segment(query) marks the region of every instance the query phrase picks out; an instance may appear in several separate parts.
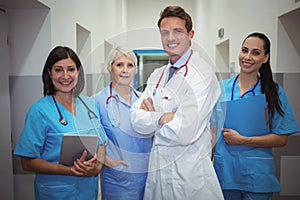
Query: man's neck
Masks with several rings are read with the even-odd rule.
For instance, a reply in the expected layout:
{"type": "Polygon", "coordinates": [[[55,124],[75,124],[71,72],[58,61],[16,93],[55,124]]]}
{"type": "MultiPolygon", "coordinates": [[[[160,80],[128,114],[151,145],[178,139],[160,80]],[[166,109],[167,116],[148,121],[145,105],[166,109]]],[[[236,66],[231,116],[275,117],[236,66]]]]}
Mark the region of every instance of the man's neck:
{"type": "MultiPolygon", "coordinates": [[[[169,61],[171,65],[175,65],[177,61],[180,60],[182,58],[185,60],[181,62],[183,62],[182,65],[189,56],[191,52],[191,49],[190,48],[188,49],[182,54],[181,55],[179,54],[170,55],[170,61],[169,61]]],[[[180,64],[181,63],[177,63],[179,66],[180,64]]],[[[179,67],[177,65],[175,66],[179,67]]]]}

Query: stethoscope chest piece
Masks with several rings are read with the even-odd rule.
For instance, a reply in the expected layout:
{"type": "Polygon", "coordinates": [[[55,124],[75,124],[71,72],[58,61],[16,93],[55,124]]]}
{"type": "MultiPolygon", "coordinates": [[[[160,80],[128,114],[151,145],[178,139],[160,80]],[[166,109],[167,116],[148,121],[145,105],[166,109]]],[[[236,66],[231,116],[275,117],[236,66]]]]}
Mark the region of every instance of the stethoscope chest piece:
{"type": "Polygon", "coordinates": [[[67,125],[68,123],[64,118],[60,118],[59,121],[62,125],[67,125]]]}
{"type": "Polygon", "coordinates": [[[64,126],[68,124],[67,120],[64,119],[59,108],[55,99],[53,95],[52,94],[52,98],[54,102],[58,112],[60,116],[59,122],[63,125],[64,125],[64,126]]]}
{"type": "Polygon", "coordinates": [[[153,91],[153,96],[155,96],[156,92],[156,88],[154,88],[153,91]]]}

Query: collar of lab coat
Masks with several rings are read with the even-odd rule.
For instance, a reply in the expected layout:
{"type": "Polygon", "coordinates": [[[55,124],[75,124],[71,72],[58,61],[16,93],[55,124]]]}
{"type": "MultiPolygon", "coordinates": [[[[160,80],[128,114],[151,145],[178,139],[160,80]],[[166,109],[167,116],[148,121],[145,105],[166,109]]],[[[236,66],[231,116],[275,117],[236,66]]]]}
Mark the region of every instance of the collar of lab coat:
{"type": "Polygon", "coordinates": [[[191,52],[191,51],[190,47],[179,59],[180,60],[176,60],[178,61],[172,65],[170,62],[170,61],[169,59],[168,67],[173,66],[177,68],[178,68],[183,65],[184,65],[189,56],[191,52]]]}

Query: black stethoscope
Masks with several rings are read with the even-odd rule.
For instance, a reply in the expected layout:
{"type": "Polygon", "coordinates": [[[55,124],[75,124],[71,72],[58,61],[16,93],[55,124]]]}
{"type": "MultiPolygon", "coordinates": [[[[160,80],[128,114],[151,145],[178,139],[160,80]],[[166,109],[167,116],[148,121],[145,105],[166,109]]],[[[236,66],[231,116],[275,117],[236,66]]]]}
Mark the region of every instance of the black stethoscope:
{"type": "MultiPolygon", "coordinates": [[[[188,58],[184,64],[182,66],[178,67],[174,73],[175,74],[179,73],[177,72],[179,71],[183,68],[185,68],[185,71],[184,76],[185,78],[188,72],[188,67],[187,65],[191,57],[193,52],[191,50],[191,52],[188,58]]],[[[156,91],[158,88],[163,76],[166,69],[166,67],[161,74],[161,75],[154,89],[153,90],[153,96],[155,96],[156,92],[156,91]]]]}
{"type": "MultiPolygon", "coordinates": [[[[108,105],[109,101],[111,98],[115,99],[116,103],[119,103],[119,98],[116,96],[112,94],[112,81],[110,84],[110,94],[108,98],[106,100],[106,105],[108,105]]],[[[139,98],[139,96],[135,90],[131,87],[131,89],[137,98],[139,98]]]]}
{"type": "MultiPolygon", "coordinates": [[[[252,95],[255,96],[255,92],[254,91],[258,84],[260,80],[260,77],[257,75],[258,78],[257,81],[251,90],[249,90],[242,95],[241,98],[243,98],[246,94],[250,93],[254,94],[252,95]]],[[[235,85],[239,76],[240,75],[237,75],[234,81],[232,86],[231,97],[231,102],[233,99],[234,95],[234,91],[235,85]]]]}
{"type": "MultiPolygon", "coordinates": [[[[57,104],[56,100],[52,94],[52,96],[53,100],[56,106],[58,112],[60,116],[59,122],[63,125],[67,125],[68,124],[67,120],[63,118],[63,116],[57,104]]],[[[86,108],[87,109],[89,118],[92,119],[93,117],[97,119],[98,119],[97,115],[92,111],[82,99],[79,95],[78,98],[83,104],[86,108]]]]}

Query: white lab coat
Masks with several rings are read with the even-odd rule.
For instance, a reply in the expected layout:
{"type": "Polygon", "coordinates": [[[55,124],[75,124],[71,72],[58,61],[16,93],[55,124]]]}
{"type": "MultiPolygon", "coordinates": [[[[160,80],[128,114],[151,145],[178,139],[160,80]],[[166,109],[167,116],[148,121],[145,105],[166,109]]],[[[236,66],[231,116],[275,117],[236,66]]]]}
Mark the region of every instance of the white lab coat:
{"type": "Polygon", "coordinates": [[[131,108],[131,118],[134,129],[141,134],[148,134],[155,131],[155,136],[149,163],[149,172],[146,184],[144,200],[161,200],[165,199],[169,200],[184,199],[186,200],[205,199],[213,200],[218,199],[223,199],[222,192],[211,161],[211,134],[209,125],[209,121],[212,110],[220,94],[220,90],[218,81],[212,68],[201,58],[197,52],[194,52],[188,63],[188,71],[185,78],[184,75],[186,69],[183,68],[166,83],[170,66],[168,65],[157,69],[152,73],[147,82],[147,87],[142,95],[131,108]],[[154,100],[155,112],[148,112],[140,109],[141,101],[149,96],[154,100]],[[176,111],[173,120],[161,127],[158,126],[158,119],[166,112],[172,111],[176,111]],[[153,97],[153,92],[163,71],[165,72],[153,97]]]}

